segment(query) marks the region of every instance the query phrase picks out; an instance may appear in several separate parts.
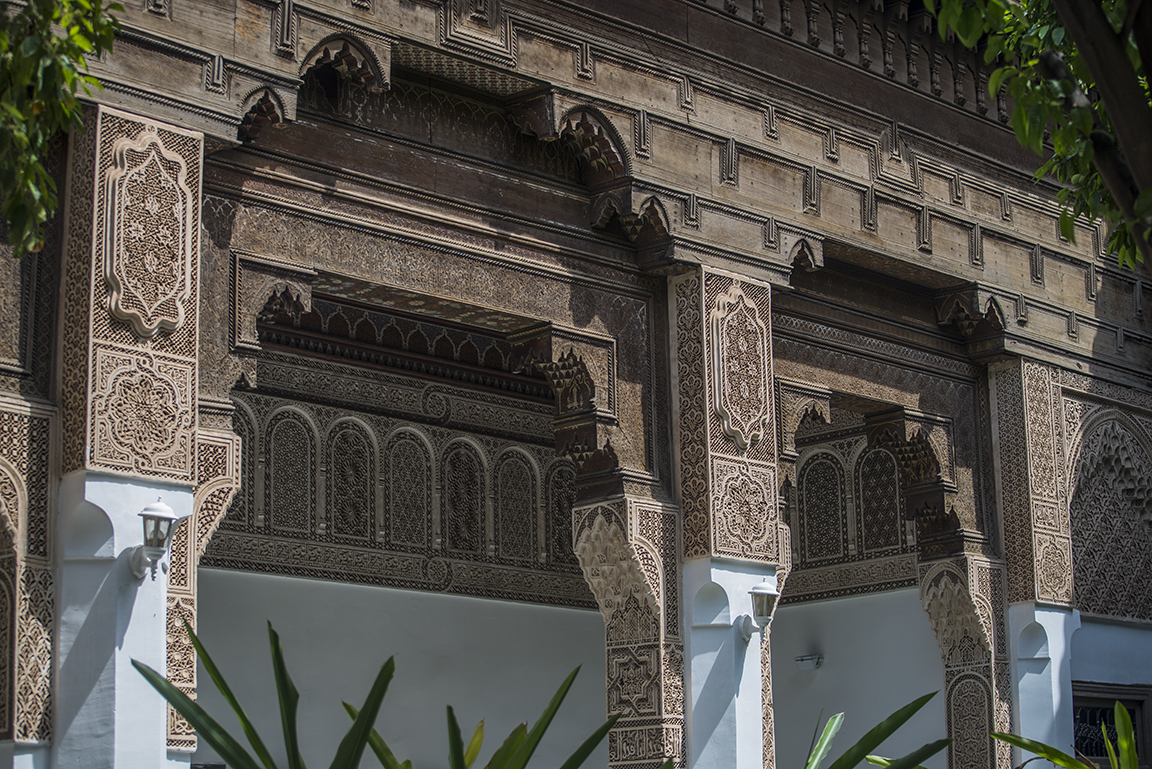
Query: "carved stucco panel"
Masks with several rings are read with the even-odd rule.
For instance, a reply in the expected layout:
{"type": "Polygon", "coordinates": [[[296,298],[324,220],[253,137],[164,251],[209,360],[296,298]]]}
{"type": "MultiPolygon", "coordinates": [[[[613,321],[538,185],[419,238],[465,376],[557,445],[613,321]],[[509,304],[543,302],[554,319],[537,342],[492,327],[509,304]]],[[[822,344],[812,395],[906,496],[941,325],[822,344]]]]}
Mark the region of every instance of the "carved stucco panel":
{"type": "Polygon", "coordinates": [[[740,451],[746,451],[764,437],[772,416],[770,392],[770,335],[756,307],[745,294],[738,283],[734,283],[717,301],[710,315],[713,376],[713,407],[719,416],[724,433],[733,440],[740,451]]]}
{"type": "Polygon", "coordinates": [[[93,397],[91,409],[91,464],[98,467],[151,475],[189,477],[194,469],[194,432],[196,417],[192,401],[195,382],[195,366],[193,362],[143,351],[138,352],[94,344],[93,397]]]}
{"type": "Polygon", "coordinates": [[[734,462],[717,458],[713,462],[712,488],[714,549],[716,554],[770,561],[778,560],[777,516],[778,512],[775,468],[746,462],[734,462]]]}
{"type": "Polygon", "coordinates": [[[1102,410],[1087,426],[1071,478],[1074,484],[1069,503],[1071,522],[1071,563],[1075,588],[1075,607],[1084,613],[1124,619],[1152,620],[1152,494],[1149,487],[1149,475],[1152,471],[1152,437],[1130,412],[1114,408],[1102,410]]]}
{"type": "MultiPolygon", "coordinates": [[[[193,500],[193,515],[181,522],[174,535],[171,549],[166,610],[166,677],[185,694],[195,701],[197,684],[195,651],[184,629],[185,621],[195,630],[197,626],[197,565],[212,535],[220,525],[240,484],[241,438],[229,431],[204,431],[199,432],[197,446],[197,486],[193,500]]],[[[167,744],[170,749],[191,751],[196,749],[195,730],[168,704],[167,709],[167,744]]]]}
{"type": "Polygon", "coordinates": [[[161,331],[172,332],[184,322],[186,312],[196,310],[186,306],[192,296],[197,222],[194,199],[200,191],[189,188],[187,159],[165,146],[153,123],[144,123],[142,131],[134,137],[123,136],[116,140],[111,149],[111,164],[105,173],[106,200],[104,276],[110,287],[108,309],[113,316],[130,324],[138,336],[149,340],[161,331]]]}

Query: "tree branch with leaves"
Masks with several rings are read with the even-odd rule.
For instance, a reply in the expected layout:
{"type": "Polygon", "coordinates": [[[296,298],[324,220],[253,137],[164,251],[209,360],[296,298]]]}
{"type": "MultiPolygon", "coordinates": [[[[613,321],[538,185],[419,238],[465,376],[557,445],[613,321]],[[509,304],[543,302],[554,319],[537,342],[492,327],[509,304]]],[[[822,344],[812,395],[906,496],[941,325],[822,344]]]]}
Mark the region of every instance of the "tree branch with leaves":
{"type": "Polygon", "coordinates": [[[1082,215],[1090,222],[1102,217],[1109,227],[1108,250],[1116,253],[1122,266],[1135,267],[1139,261],[1152,268],[1152,98],[1144,64],[1152,57],[1152,0],[925,0],[936,16],[941,35],[954,33],[966,47],[983,46],[985,62],[999,64],[987,83],[993,99],[1003,89],[1014,101],[1010,123],[1019,142],[1046,158],[1034,175],[1037,180],[1050,175],[1063,185],[1057,197],[1063,208],[1060,221],[1061,235],[1074,241],[1074,220],[1082,215]]]}
{"type": "Polygon", "coordinates": [[[52,139],[59,133],[79,129],[83,123],[80,94],[90,95],[100,83],[88,73],[86,57],[98,57],[111,49],[119,25],[112,13],[124,11],[119,2],[105,6],[102,0],[28,0],[24,3],[0,2],[0,195],[0,210],[7,225],[8,239],[16,258],[43,248],[45,224],[58,212],[57,186],[44,164],[52,139]]]}

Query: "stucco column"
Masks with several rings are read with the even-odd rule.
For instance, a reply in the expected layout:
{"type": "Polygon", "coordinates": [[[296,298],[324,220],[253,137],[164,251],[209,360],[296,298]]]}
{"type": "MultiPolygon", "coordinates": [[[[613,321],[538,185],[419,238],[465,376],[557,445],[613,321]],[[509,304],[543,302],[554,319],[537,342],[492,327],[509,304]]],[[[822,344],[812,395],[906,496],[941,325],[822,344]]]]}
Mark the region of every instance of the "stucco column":
{"type": "Polygon", "coordinates": [[[198,448],[197,379],[200,204],[203,145],[202,135],[102,107],[89,111],[83,131],[72,135],[69,156],[59,399],[63,438],[57,549],[57,720],[53,756],[56,767],[154,767],[168,762],[187,763],[188,755],[167,752],[166,705],[128,663],[134,657],[161,671],[166,668],[166,573],[135,579],[127,563],[133,548],[142,542],[141,508],[160,497],[181,516],[192,515],[198,448]]]}
{"type": "Polygon", "coordinates": [[[779,517],[778,456],[772,366],[770,286],[701,268],[670,280],[670,306],[675,348],[674,388],[679,486],[683,516],[683,571],[686,623],[687,686],[686,711],[690,765],[702,769],[757,769],[775,766],[770,683],[770,655],[757,634],[749,644],[731,624],[752,609],[747,591],[757,582],[777,579],[777,567],[787,561],[787,529],[779,517]]]}
{"type": "Polygon", "coordinates": [[[1029,359],[1016,359],[992,365],[989,369],[997,501],[1003,516],[1003,537],[1007,568],[1008,630],[1011,653],[1013,699],[1017,705],[1013,726],[1026,736],[1053,744],[1068,752],[1072,743],[1071,636],[1080,625],[1079,614],[1073,608],[1071,523],[1069,518],[1060,410],[1061,389],[1054,368],[1029,359]]]}
{"type": "MultiPolygon", "coordinates": [[[[1013,680],[1017,702],[1015,730],[1018,734],[1058,747],[1069,754],[1074,741],[1071,660],[1071,641],[1073,633],[1080,627],[1080,614],[1076,610],[1027,602],[1011,606],[1008,613],[1011,642],[1013,680]]],[[[1021,761],[1033,756],[1030,752],[1017,757],[1021,761]]]]}

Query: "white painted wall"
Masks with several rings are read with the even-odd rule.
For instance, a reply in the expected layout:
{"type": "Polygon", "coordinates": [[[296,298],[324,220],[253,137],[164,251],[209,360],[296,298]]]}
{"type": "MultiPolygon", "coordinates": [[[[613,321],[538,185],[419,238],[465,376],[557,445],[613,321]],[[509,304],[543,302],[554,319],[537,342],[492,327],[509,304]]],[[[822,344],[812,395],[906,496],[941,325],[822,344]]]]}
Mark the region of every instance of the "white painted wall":
{"type": "MultiPolygon", "coordinates": [[[[305,761],[312,767],[328,766],[350,721],[341,706],[342,699],[360,707],[380,666],[392,654],[396,659],[396,672],[376,726],[399,759],[411,758],[416,769],[436,769],[447,765],[446,705],[452,704],[467,740],[479,719],[485,719],[485,742],[477,765],[481,767],[517,723],[527,720],[530,727],[568,673],[579,664],[583,669],[529,766],[555,768],[605,720],[603,617],[598,612],[210,569],[199,570],[199,632],[204,643],[279,763],[284,751],[269,652],[266,619],[271,621],[281,636],[288,668],[300,692],[299,726],[305,761]]],[[[198,701],[246,745],[234,716],[201,667],[198,673],[198,701]]],[[[591,769],[607,766],[606,743],[584,764],[591,769]]],[[[201,740],[192,762],[220,761],[201,740]]],[[[363,767],[379,766],[377,759],[367,751],[363,767]]]]}
{"type": "Polygon", "coordinates": [[[752,609],[749,591],[761,581],[776,585],[776,568],[767,564],[718,558],[702,558],[689,561],[683,565],[684,594],[687,598],[686,629],[687,680],[686,725],[691,769],[759,769],[762,765],[763,747],[760,633],[758,628],[748,642],[732,624],[752,609]]]}
{"type": "MultiPolygon", "coordinates": [[[[780,607],[772,622],[770,638],[771,646],[777,768],[788,769],[803,767],[814,730],[837,712],[845,712],[844,725],[833,743],[828,764],[885,717],[919,696],[937,690],[941,691],[876,752],[894,758],[946,735],[944,711],[944,671],[940,651],[915,588],[902,590],[780,607]],[[795,657],[819,653],[825,659],[816,671],[802,671],[796,666],[795,657]]],[[[943,769],[947,763],[945,750],[923,764],[929,769],[943,769]]]]}
{"type": "Polygon", "coordinates": [[[1152,684],[1152,624],[1125,624],[1103,621],[1081,615],[1081,626],[1072,636],[1072,652],[1071,667],[1073,680],[1123,684],[1152,684]]]}
{"type": "MultiPolygon", "coordinates": [[[[140,510],[161,497],[180,518],[192,513],[193,494],[189,489],[80,471],[67,476],[61,483],[57,584],[57,650],[55,735],[50,764],[57,769],[149,769],[182,765],[184,757],[167,754],[164,700],[129,663],[135,658],[163,673],[166,665],[165,648],[166,574],[158,569],[156,577],[134,578],[129,563],[133,549],[144,541],[140,510]]],[[[19,769],[45,769],[45,754],[16,749],[12,764],[19,769]]]]}
{"type": "MultiPolygon", "coordinates": [[[[1008,625],[1011,641],[1011,661],[1014,685],[1014,731],[1020,735],[1065,749],[1073,742],[1072,675],[1070,663],[1071,638],[1080,626],[1081,619],[1078,611],[1028,602],[1011,605],[1008,612],[1008,625]]],[[[1017,764],[1029,758],[1034,754],[1013,749],[1017,764]]]]}

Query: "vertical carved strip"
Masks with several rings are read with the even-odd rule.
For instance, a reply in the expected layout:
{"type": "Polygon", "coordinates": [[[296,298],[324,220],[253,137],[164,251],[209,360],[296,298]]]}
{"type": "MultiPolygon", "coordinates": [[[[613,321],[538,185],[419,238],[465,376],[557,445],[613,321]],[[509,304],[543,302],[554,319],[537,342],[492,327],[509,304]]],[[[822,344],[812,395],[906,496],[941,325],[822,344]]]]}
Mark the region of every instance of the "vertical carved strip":
{"type": "MultiPolygon", "coordinates": [[[[173,537],[167,591],[166,622],[166,664],[168,680],[192,699],[196,700],[196,654],[184,628],[185,621],[195,630],[197,626],[197,565],[213,534],[222,522],[232,500],[240,486],[241,451],[243,447],[240,437],[230,432],[202,430],[198,436],[197,455],[197,486],[193,500],[193,515],[182,521],[173,537]]],[[[189,752],[196,750],[196,735],[190,724],[168,704],[167,709],[167,744],[169,749],[189,752]]]]}
{"type": "Polygon", "coordinates": [[[586,580],[605,619],[606,651],[606,695],[608,712],[623,714],[608,736],[609,766],[633,769],[653,769],[671,758],[679,766],[684,762],[684,732],[683,645],[668,640],[678,637],[672,606],[678,606],[677,574],[666,573],[669,564],[675,564],[675,511],[630,501],[626,497],[613,499],[573,509],[572,521],[575,552],[586,580]]]}
{"type": "Polygon", "coordinates": [[[705,386],[701,279],[696,275],[689,275],[673,285],[675,293],[678,394],[680,406],[678,431],[680,452],[681,502],[683,513],[684,559],[710,554],[712,546],[708,516],[707,444],[705,410],[706,391],[705,386]]]}
{"type": "Polygon", "coordinates": [[[760,660],[762,675],[762,713],[763,752],[762,765],[763,769],[775,769],[775,749],[774,716],[772,689],[770,639],[771,624],[762,631],[760,642],[760,660]]]}

